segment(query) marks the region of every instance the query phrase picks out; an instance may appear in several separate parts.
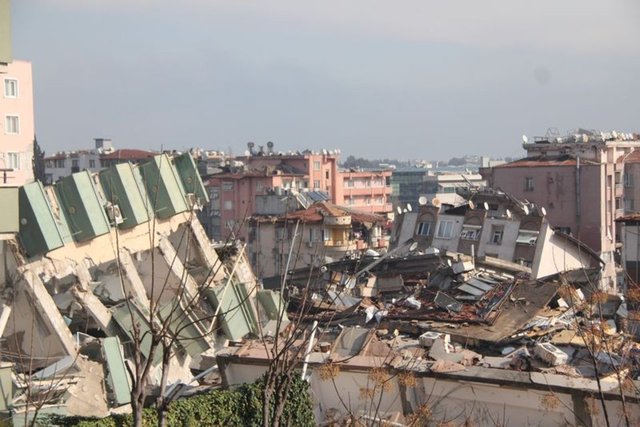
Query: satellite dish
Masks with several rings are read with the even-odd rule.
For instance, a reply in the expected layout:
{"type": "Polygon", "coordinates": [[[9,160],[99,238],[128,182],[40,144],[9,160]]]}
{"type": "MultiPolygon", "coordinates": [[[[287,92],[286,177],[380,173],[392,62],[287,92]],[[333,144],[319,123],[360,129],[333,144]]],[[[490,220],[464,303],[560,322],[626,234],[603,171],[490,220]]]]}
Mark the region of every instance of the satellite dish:
{"type": "Polygon", "coordinates": [[[436,197],[431,200],[432,205],[436,207],[440,207],[441,205],[441,204],[440,200],[436,197]]]}
{"type": "Polygon", "coordinates": [[[447,259],[447,264],[450,268],[452,265],[452,263],[450,259],[447,259]]]}
{"type": "Polygon", "coordinates": [[[414,242],[410,245],[409,250],[411,252],[412,252],[416,250],[418,246],[418,243],[416,242],[414,242]]]}
{"type": "Polygon", "coordinates": [[[320,270],[323,274],[324,273],[327,271],[327,267],[323,265],[324,266],[321,266],[320,270]]]}
{"type": "Polygon", "coordinates": [[[418,204],[421,206],[423,206],[427,204],[428,203],[428,199],[424,196],[420,196],[418,200],[418,204]]]}
{"type": "Polygon", "coordinates": [[[468,203],[469,208],[471,209],[475,209],[475,205],[473,201],[469,200],[468,203]]]}
{"type": "Polygon", "coordinates": [[[402,209],[399,205],[397,208],[397,212],[399,215],[402,214],[402,209]]]}
{"type": "Polygon", "coordinates": [[[524,142],[525,144],[528,143],[528,138],[527,136],[523,134],[522,137],[523,144],[524,142]]]}
{"type": "Polygon", "coordinates": [[[523,212],[524,210],[525,215],[529,215],[530,211],[528,206],[524,205],[523,208],[523,212]]]}
{"type": "Polygon", "coordinates": [[[543,207],[540,208],[540,209],[542,216],[546,216],[547,213],[545,208],[543,207]]]}
{"type": "Polygon", "coordinates": [[[409,211],[406,209],[407,208],[403,209],[403,211],[401,212],[406,213],[409,211]]]}
{"type": "Polygon", "coordinates": [[[512,214],[510,210],[508,209],[506,209],[506,214],[507,218],[511,219],[512,218],[512,214]]]}
{"type": "Polygon", "coordinates": [[[484,202],[483,205],[484,209],[488,211],[489,210],[489,206],[487,202],[484,202]]]}
{"type": "Polygon", "coordinates": [[[412,211],[412,207],[410,203],[407,203],[406,208],[408,212],[411,212],[412,211]]]}

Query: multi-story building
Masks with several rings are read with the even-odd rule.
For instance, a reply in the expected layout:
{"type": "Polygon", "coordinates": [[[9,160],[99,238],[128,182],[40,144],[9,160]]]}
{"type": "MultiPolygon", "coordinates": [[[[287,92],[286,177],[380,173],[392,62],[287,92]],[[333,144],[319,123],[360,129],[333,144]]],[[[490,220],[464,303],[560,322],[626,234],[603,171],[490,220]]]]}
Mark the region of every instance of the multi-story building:
{"type": "Polygon", "coordinates": [[[499,188],[515,197],[528,200],[546,209],[550,224],[574,236],[598,252],[606,264],[603,274],[603,286],[611,288],[615,285],[617,276],[614,259],[617,241],[615,219],[624,214],[624,174],[625,158],[640,145],[637,135],[612,132],[606,133],[581,130],[566,137],[537,137],[531,143],[525,137],[523,147],[527,152],[528,157],[481,171],[491,187],[499,188]]]}
{"type": "Polygon", "coordinates": [[[50,184],[55,182],[62,178],[83,170],[87,170],[91,172],[97,172],[104,168],[121,163],[130,162],[136,164],[147,160],[157,154],[149,151],[134,149],[115,149],[111,139],[103,138],[94,138],[94,149],[58,152],[53,155],[44,158],[45,166],[45,184],[50,184]]]}
{"type": "Polygon", "coordinates": [[[419,167],[397,169],[393,170],[391,178],[392,196],[392,203],[396,206],[417,205],[419,196],[424,190],[424,180],[430,169],[419,167]]]}
{"type": "Polygon", "coordinates": [[[465,193],[469,201],[463,205],[448,208],[444,205],[424,204],[415,211],[403,213],[397,217],[391,244],[395,247],[399,247],[411,239],[418,243],[418,249],[435,248],[441,250],[479,257],[487,257],[520,264],[524,267],[531,269],[532,277],[539,278],[563,271],[582,268],[600,267],[600,259],[596,253],[578,240],[552,228],[546,217],[546,210],[527,202],[522,202],[500,191],[486,189],[465,193]]]}
{"type": "Polygon", "coordinates": [[[378,249],[385,248],[388,242],[383,235],[383,228],[386,223],[385,216],[349,209],[326,202],[318,202],[305,209],[299,210],[276,216],[257,215],[249,218],[248,249],[249,257],[256,273],[260,277],[280,276],[284,271],[293,245],[293,255],[289,263],[289,269],[299,269],[309,267],[318,267],[329,261],[341,259],[345,256],[361,252],[367,249],[378,249]]]}
{"type": "Polygon", "coordinates": [[[465,173],[443,172],[433,172],[429,171],[424,177],[423,189],[420,195],[430,201],[437,199],[439,203],[444,204],[457,205],[465,201],[458,193],[461,189],[468,189],[474,187],[484,187],[486,183],[480,174],[472,172],[465,173]]]}
{"type": "Polygon", "coordinates": [[[337,175],[336,190],[337,188],[335,204],[345,206],[353,209],[365,212],[387,215],[394,211],[391,201],[391,192],[392,194],[391,182],[392,170],[340,170],[337,175]]]}
{"type": "Polygon", "coordinates": [[[34,177],[33,172],[34,120],[32,73],[31,62],[14,60],[11,51],[11,35],[9,2],[3,0],[0,4],[0,147],[0,186],[18,186],[33,181],[34,177]]]}
{"type": "Polygon", "coordinates": [[[230,238],[247,239],[246,220],[256,213],[256,197],[277,193],[283,195],[300,192],[317,191],[326,193],[332,202],[336,200],[338,190],[336,186],[338,152],[324,150],[317,152],[306,150],[301,153],[277,153],[273,151],[273,143],[268,144],[266,149],[254,150],[254,143],[249,143],[246,155],[227,160],[224,172],[210,176],[206,182],[210,197],[210,203],[202,212],[200,218],[209,236],[216,241],[225,241],[230,238]]]}

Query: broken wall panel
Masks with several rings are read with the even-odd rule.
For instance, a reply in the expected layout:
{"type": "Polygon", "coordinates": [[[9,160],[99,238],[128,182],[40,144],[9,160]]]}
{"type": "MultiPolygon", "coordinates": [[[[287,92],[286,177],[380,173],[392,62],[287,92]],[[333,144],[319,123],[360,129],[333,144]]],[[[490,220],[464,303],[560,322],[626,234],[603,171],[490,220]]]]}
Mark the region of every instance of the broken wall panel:
{"type": "Polygon", "coordinates": [[[185,196],[182,189],[170,160],[166,155],[159,155],[138,167],[154,212],[159,218],[164,219],[168,218],[178,213],[187,211],[188,207],[185,200],[185,196]]]}
{"type": "Polygon", "coordinates": [[[66,243],[46,196],[43,188],[41,182],[34,182],[20,187],[19,196],[20,230],[19,234],[20,240],[28,256],[32,256],[48,252],[54,249],[61,247],[66,243]]]}
{"type": "MultiPolygon", "coordinates": [[[[199,205],[208,204],[209,202],[209,196],[203,184],[195,163],[190,153],[185,153],[181,155],[174,157],[173,161],[184,190],[188,194],[194,194],[199,205]]],[[[188,207],[193,208],[193,204],[188,207]]]]}
{"type": "Polygon", "coordinates": [[[117,227],[125,229],[147,222],[150,218],[148,214],[146,204],[149,200],[140,192],[145,190],[139,187],[134,174],[132,165],[128,163],[122,163],[103,170],[99,173],[100,181],[102,187],[106,198],[112,204],[117,205],[122,215],[122,221],[117,227]]]}
{"type": "Polygon", "coordinates": [[[255,333],[257,330],[257,325],[250,302],[248,295],[243,285],[232,281],[226,285],[208,289],[205,294],[211,305],[217,308],[222,330],[226,337],[232,340],[241,340],[250,333],[255,333]]]}
{"type": "Polygon", "coordinates": [[[103,206],[99,199],[98,195],[91,176],[88,171],[82,171],[61,179],[55,185],[56,194],[72,233],[73,239],[78,242],[82,242],[107,233],[110,231],[110,225],[103,206]]]}

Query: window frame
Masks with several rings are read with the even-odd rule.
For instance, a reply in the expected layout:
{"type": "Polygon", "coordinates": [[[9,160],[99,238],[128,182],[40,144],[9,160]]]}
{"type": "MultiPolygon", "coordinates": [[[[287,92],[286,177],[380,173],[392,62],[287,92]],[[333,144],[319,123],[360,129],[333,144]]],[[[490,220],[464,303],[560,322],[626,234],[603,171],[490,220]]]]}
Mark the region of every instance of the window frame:
{"type": "Polygon", "coordinates": [[[12,135],[19,135],[20,133],[20,115],[8,114],[5,117],[4,130],[5,134],[12,135]],[[14,126],[9,126],[9,122],[14,122],[15,126],[15,131],[10,131],[9,128],[14,126]]]}
{"type": "Polygon", "coordinates": [[[431,230],[432,222],[426,221],[422,221],[424,222],[419,222],[416,231],[416,235],[423,236],[430,236],[431,234],[431,230]],[[426,227],[426,233],[424,232],[426,227]]]}
{"type": "Polygon", "coordinates": [[[7,77],[3,79],[3,92],[4,98],[14,99],[19,97],[19,86],[18,79],[11,77],[7,77]],[[9,83],[13,83],[12,88],[12,92],[14,92],[10,94],[8,90],[10,86],[9,83]]]}
{"type": "Polygon", "coordinates": [[[534,182],[534,178],[530,176],[526,176],[525,179],[524,191],[534,191],[535,189],[534,182]]]}
{"type": "Polygon", "coordinates": [[[446,239],[451,239],[453,236],[453,232],[454,220],[439,220],[436,235],[437,238],[446,239]]]}

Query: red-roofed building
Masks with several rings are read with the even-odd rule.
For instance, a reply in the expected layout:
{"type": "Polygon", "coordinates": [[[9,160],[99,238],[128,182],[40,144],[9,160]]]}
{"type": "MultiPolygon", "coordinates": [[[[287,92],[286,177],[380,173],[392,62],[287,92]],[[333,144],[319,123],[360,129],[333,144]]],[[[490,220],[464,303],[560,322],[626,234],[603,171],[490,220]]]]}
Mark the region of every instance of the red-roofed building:
{"type": "MultiPolygon", "coordinates": [[[[625,185],[630,178],[625,178],[625,158],[635,158],[639,155],[630,153],[640,147],[639,137],[633,134],[603,133],[580,130],[574,134],[564,137],[537,137],[534,142],[525,141],[523,146],[527,152],[527,158],[490,168],[480,170],[490,187],[498,188],[520,199],[527,200],[545,208],[550,223],[555,227],[574,236],[598,252],[606,264],[603,274],[602,284],[609,289],[614,289],[618,275],[615,265],[614,256],[620,244],[617,238],[615,219],[624,214],[625,185]]],[[[640,169],[636,179],[640,180],[640,169]]]]}
{"type": "Polygon", "coordinates": [[[45,183],[50,184],[55,182],[61,178],[83,170],[87,170],[91,172],[96,172],[111,165],[125,162],[138,163],[153,157],[156,153],[144,150],[132,149],[123,149],[115,150],[110,139],[102,138],[94,138],[95,149],[82,150],[59,152],[44,158],[45,166],[45,183]]]}
{"type": "Polygon", "coordinates": [[[100,159],[101,166],[104,168],[117,164],[126,162],[137,163],[145,161],[157,154],[150,151],[135,149],[120,149],[109,153],[101,154],[100,159]]]}
{"type": "Polygon", "coordinates": [[[248,254],[257,277],[271,277],[281,275],[287,265],[287,260],[292,244],[294,255],[289,265],[289,269],[297,269],[312,266],[322,266],[329,258],[335,260],[370,249],[387,248],[388,241],[383,235],[387,219],[383,216],[338,206],[328,202],[318,202],[305,209],[276,216],[254,216],[249,219],[248,254]]]}

